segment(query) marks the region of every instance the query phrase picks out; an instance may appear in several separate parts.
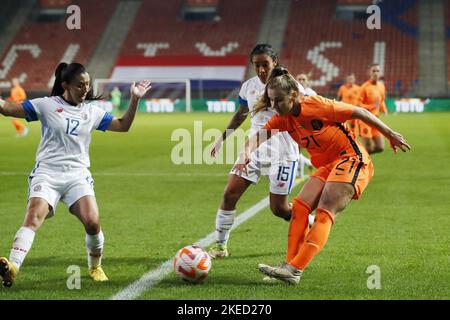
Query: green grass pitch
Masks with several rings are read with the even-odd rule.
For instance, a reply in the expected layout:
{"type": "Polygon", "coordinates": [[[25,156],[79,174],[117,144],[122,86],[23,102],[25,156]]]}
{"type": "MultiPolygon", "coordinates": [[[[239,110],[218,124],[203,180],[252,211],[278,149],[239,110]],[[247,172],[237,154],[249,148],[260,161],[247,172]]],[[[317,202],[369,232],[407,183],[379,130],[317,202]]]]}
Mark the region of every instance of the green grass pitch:
{"type": "MultiPolygon", "coordinates": [[[[233,232],[229,242],[230,258],[214,262],[209,276],[202,285],[186,285],[172,273],[137,299],[275,299],[292,300],[315,299],[450,299],[449,249],[450,245],[448,206],[450,171],[450,113],[392,115],[383,118],[391,127],[403,134],[412,146],[411,153],[394,155],[387,145],[384,153],[374,156],[375,176],[360,200],[352,203],[337,219],[325,248],[313,261],[304,274],[300,286],[287,286],[281,283],[266,284],[256,267],[259,262],[275,264],[283,260],[286,247],[288,223],[273,216],[267,207],[233,232]],[[371,274],[365,271],[372,265],[379,266],[381,289],[368,289],[367,282],[371,274]]],[[[94,132],[91,146],[91,161],[97,199],[106,240],[103,264],[110,281],[106,283],[93,283],[87,275],[86,258],[83,227],[62,203],[58,206],[56,216],[43,224],[13,288],[0,288],[0,299],[108,299],[147,272],[173,257],[177,250],[202,238],[214,230],[215,216],[231,165],[173,165],[170,152],[177,142],[170,141],[175,128],[186,128],[193,132],[194,120],[203,120],[203,128],[225,128],[231,114],[192,114],[139,114],[130,132],[126,134],[94,132]],[[68,269],[72,265],[81,267],[81,289],[68,290],[68,269]]],[[[22,223],[26,207],[27,177],[33,166],[36,149],[40,138],[40,123],[30,123],[30,136],[16,139],[10,120],[2,117],[0,122],[0,255],[8,256],[13,236],[22,223]]],[[[264,179],[255,187],[251,187],[238,204],[238,213],[243,211],[268,195],[268,182],[264,179]]],[[[296,195],[301,187],[296,187],[291,195],[296,195]]]]}

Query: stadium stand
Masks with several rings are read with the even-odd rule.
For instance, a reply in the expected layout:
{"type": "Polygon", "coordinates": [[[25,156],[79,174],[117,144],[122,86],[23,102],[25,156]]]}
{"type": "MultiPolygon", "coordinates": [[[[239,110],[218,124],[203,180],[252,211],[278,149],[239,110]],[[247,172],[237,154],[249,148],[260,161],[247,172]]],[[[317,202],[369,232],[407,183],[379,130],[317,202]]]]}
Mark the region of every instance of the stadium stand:
{"type": "MultiPolygon", "coordinates": [[[[351,71],[355,73],[359,83],[367,79],[367,68],[374,60],[374,55],[378,55],[377,62],[381,63],[388,92],[399,94],[405,94],[409,89],[412,82],[417,79],[417,5],[415,0],[410,0],[398,2],[384,2],[379,4],[382,12],[382,30],[368,30],[365,21],[360,19],[342,20],[337,20],[335,14],[337,1],[328,1],[301,0],[291,2],[291,12],[284,40],[284,49],[281,57],[283,62],[295,73],[303,72],[312,73],[312,85],[320,94],[334,95],[345,74],[351,71]],[[302,32],[302,25],[316,32],[302,32]]],[[[363,1],[339,1],[340,5],[359,4],[363,1]]]]}
{"type": "Polygon", "coordinates": [[[189,21],[176,19],[180,13],[184,0],[174,0],[172,1],[146,1],[142,3],[140,11],[125,41],[120,56],[141,56],[145,53],[149,55],[162,55],[193,56],[208,53],[208,50],[222,50],[221,54],[248,55],[254,44],[261,21],[261,17],[265,1],[255,0],[229,0],[220,2],[220,18],[210,21],[189,21]],[[156,45],[153,50],[143,49],[151,43],[156,45]],[[154,28],[158,28],[158,32],[148,32],[154,28]]]}
{"type": "MultiPolygon", "coordinates": [[[[66,27],[65,12],[59,21],[40,21],[36,15],[41,9],[40,2],[36,4],[34,11],[35,15],[34,19],[29,19],[21,28],[5,51],[0,60],[3,64],[0,74],[1,88],[9,87],[9,79],[13,77],[19,77],[28,91],[38,91],[49,92],[48,84],[52,78],[55,67],[59,61],[76,59],[79,63],[87,63],[106,24],[117,4],[117,0],[92,1],[88,0],[70,1],[83,9],[81,16],[81,30],[70,30],[66,27]]],[[[44,9],[48,9],[49,4],[53,8],[59,4],[47,0],[44,4],[44,9]]]]}
{"type": "MultiPolygon", "coordinates": [[[[347,72],[354,72],[359,83],[366,81],[368,65],[375,61],[381,63],[388,94],[398,96],[415,95],[419,81],[418,24],[418,0],[386,1],[378,3],[382,13],[381,30],[368,30],[366,23],[367,15],[365,10],[372,0],[291,0],[288,20],[280,51],[280,60],[295,74],[302,72],[311,73],[312,86],[321,94],[334,97],[347,72]],[[339,9],[348,7],[360,11],[348,19],[339,14],[339,9]]],[[[256,42],[263,27],[264,12],[269,6],[271,0],[180,0],[164,1],[136,0],[139,10],[123,42],[117,55],[114,59],[116,67],[120,61],[147,58],[166,62],[174,59],[186,65],[197,66],[199,57],[232,59],[244,67],[249,52],[256,42]],[[214,17],[198,21],[182,14],[187,7],[214,12],[214,17]]],[[[8,91],[9,79],[19,77],[29,92],[48,92],[55,66],[61,59],[89,64],[98,43],[120,0],[27,0],[35,2],[32,14],[13,36],[5,35],[5,39],[11,38],[0,53],[0,91],[8,91]],[[82,30],[70,30],[66,27],[65,12],[60,19],[43,19],[38,12],[63,8],[70,4],[76,4],[82,8],[82,30]]],[[[450,3],[443,0],[445,10],[447,78],[450,78],[450,3]]],[[[109,74],[113,75],[114,67],[109,74]]]]}

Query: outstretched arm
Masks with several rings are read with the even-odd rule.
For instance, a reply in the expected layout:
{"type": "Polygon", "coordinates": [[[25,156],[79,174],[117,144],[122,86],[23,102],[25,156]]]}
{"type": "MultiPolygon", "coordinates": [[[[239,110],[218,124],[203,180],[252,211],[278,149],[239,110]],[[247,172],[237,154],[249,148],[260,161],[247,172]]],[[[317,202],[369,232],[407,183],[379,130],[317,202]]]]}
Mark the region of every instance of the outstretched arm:
{"type": "Polygon", "coordinates": [[[137,110],[139,99],[144,96],[147,92],[151,88],[150,83],[147,79],[138,83],[137,85],[133,82],[130,89],[131,93],[131,97],[128,109],[122,118],[114,118],[111,122],[108,128],[109,131],[124,132],[128,132],[134,120],[135,115],[137,110]]]}
{"type": "Polygon", "coordinates": [[[0,100],[0,114],[2,114],[5,116],[13,117],[18,118],[26,118],[26,114],[24,109],[22,105],[20,104],[13,103],[9,103],[1,99],[0,100]]]}
{"type": "Polygon", "coordinates": [[[395,132],[379,119],[370,112],[365,109],[361,108],[354,108],[351,118],[354,119],[358,119],[375,128],[381,132],[390,142],[391,147],[396,154],[398,148],[405,152],[411,148],[403,137],[400,133],[395,132]]]}
{"type": "Polygon", "coordinates": [[[241,172],[246,172],[246,167],[250,160],[250,156],[252,152],[256,150],[259,146],[270,138],[272,134],[271,130],[263,129],[259,130],[256,134],[252,136],[247,140],[241,153],[239,157],[239,160],[233,169],[239,174],[241,172]]]}
{"type": "Polygon", "coordinates": [[[210,157],[215,157],[220,149],[223,143],[232,132],[236,129],[246,120],[247,116],[249,110],[247,106],[241,105],[237,111],[233,116],[225,131],[222,134],[221,138],[220,138],[215,142],[210,154],[212,156],[210,157]]]}

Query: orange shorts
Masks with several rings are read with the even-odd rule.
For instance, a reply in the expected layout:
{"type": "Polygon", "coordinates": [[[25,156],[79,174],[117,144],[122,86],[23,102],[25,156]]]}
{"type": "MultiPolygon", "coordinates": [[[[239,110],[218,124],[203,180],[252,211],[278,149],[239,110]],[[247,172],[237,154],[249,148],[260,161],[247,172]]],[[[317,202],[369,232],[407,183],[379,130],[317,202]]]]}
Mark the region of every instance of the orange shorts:
{"type": "Polygon", "coordinates": [[[380,136],[382,136],[381,132],[367,124],[362,121],[358,121],[358,126],[359,136],[362,138],[372,138],[380,136]]]}
{"type": "Polygon", "coordinates": [[[352,184],[355,189],[355,193],[352,199],[358,199],[370,181],[374,173],[373,163],[370,158],[366,163],[359,160],[358,156],[352,156],[348,157],[342,157],[327,165],[319,168],[312,176],[317,178],[325,182],[343,182],[352,184]]]}

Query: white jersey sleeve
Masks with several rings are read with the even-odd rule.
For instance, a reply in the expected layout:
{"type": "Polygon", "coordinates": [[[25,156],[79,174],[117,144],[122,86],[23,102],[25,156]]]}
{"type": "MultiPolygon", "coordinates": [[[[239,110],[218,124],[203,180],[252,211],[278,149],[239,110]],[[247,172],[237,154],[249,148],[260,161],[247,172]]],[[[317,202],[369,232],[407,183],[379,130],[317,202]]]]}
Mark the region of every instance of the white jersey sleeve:
{"type": "Polygon", "coordinates": [[[241,87],[239,94],[239,104],[247,107],[249,106],[248,104],[247,89],[248,83],[246,80],[241,87]]]}
{"type": "Polygon", "coordinates": [[[45,109],[45,104],[46,98],[35,98],[37,99],[30,100],[26,100],[22,103],[22,107],[23,107],[25,111],[26,121],[30,122],[39,120],[42,116],[43,109],[44,111],[45,109]]]}
{"type": "Polygon", "coordinates": [[[306,95],[309,96],[314,96],[318,94],[311,88],[306,88],[306,95]]]}
{"type": "Polygon", "coordinates": [[[93,122],[93,126],[92,130],[96,130],[105,131],[107,130],[111,122],[114,118],[112,115],[97,106],[98,105],[93,104],[91,106],[91,110],[93,117],[94,121],[93,122]]]}

